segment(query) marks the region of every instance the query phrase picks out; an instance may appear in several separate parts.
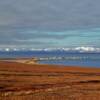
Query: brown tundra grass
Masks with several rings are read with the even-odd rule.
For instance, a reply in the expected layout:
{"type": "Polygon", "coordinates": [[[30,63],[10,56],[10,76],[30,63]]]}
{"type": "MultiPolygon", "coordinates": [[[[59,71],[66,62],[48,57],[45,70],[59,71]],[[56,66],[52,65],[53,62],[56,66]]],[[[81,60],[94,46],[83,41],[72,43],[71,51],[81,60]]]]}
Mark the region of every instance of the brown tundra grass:
{"type": "Polygon", "coordinates": [[[30,64],[24,64],[12,62],[2,62],[4,61],[0,62],[0,100],[100,100],[100,69],[98,68],[90,68],[72,67],[68,66],[64,67],[65,66],[49,65],[44,65],[34,64],[28,65],[30,64]]]}

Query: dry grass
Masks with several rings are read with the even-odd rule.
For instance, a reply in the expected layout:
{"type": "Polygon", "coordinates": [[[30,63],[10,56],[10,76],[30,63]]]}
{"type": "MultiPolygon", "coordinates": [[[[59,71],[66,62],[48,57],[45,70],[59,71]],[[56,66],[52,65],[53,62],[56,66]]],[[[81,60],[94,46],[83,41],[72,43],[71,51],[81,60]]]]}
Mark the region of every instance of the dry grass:
{"type": "Polygon", "coordinates": [[[0,62],[0,100],[100,100],[100,69],[96,68],[89,68],[71,67],[58,66],[54,65],[55,66],[47,65],[37,65],[39,64],[31,65],[18,63],[12,62],[0,62]]]}

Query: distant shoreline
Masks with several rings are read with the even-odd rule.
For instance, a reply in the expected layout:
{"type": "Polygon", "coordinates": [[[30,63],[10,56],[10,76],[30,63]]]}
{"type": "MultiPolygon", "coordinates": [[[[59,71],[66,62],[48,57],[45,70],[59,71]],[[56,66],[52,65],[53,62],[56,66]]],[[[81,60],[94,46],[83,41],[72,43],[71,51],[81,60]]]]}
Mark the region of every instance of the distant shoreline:
{"type": "MultiPolygon", "coordinates": [[[[38,58],[38,57],[16,57],[16,58],[0,58],[0,62],[5,62],[6,63],[6,62],[17,63],[21,64],[22,63],[22,64],[29,64],[30,65],[38,64],[38,65],[50,65],[50,66],[64,66],[64,67],[70,66],[70,67],[77,67],[77,65],[63,65],[63,64],[46,64],[45,62],[44,64],[39,63],[39,61],[55,61],[55,59],[53,59],[51,60],[51,58],[49,59],[49,56],[48,59],[47,58],[42,58],[42,57],[41,58],[38,58]],[[48,59],[49,59],[49,60],[48,59]]],[[[81,68],[98,68],[99,69],[99,66],[98,67],[93,67],[93,66],[78,66],[78,67],[81,67],[81,68]]],[[[57,59],[59,63],[60,59],[57,59]]]]}
{"type": "Polygon", "coordinates": [[[5,61],[10,62],[14,62],[27,64],[37,64],[38,60],[37,58],[4,58],[6,59],[2,58],[4,59],[0,59],[0,61],[4,61],[7,62],[5,61]]]}

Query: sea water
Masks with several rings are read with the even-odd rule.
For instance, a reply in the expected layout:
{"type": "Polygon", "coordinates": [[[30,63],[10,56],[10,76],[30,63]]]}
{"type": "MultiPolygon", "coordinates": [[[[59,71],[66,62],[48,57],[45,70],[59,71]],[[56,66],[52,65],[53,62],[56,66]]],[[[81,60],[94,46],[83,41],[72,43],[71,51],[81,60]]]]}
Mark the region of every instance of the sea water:
{"type": "Polygon", "coordinates": [[[12,50],[4,50],[0,51],[0,58],[12,58],[20,57],[23,58],[21,57],[25,58],[23,57],[27,58],[25,57],[30,58],[35,57],[39,59],[39,63],[42,64],[50,64],[61,65],[76,66],[91,67],[100,67],[100,52],[99,48],[90,48],[86,49],[85,47],[85,49],[81,47],[82,48],[76,49],[78,48],[74,49],[48,49],[32,50],[20,50],[16,51],[12,50]]]}

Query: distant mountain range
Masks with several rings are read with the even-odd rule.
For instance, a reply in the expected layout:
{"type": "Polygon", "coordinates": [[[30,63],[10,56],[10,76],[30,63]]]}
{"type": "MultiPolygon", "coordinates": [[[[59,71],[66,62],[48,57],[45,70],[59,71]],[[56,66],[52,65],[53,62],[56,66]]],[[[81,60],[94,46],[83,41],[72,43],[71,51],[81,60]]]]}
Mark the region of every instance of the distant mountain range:
{"type": "Polygon", "coordinates": [[[47,52],[56,51],[60,51],[73,52],[98,52],[99,53],[100,52],[100,48],[90,47],[76,47],[72,48],[45,48],[41,49],[31,48],[1,48],[0,51],[8,52],[15,51],[43,51],[47,52]]]}

